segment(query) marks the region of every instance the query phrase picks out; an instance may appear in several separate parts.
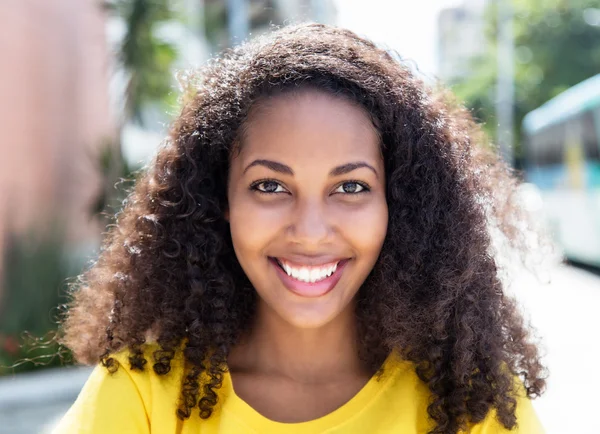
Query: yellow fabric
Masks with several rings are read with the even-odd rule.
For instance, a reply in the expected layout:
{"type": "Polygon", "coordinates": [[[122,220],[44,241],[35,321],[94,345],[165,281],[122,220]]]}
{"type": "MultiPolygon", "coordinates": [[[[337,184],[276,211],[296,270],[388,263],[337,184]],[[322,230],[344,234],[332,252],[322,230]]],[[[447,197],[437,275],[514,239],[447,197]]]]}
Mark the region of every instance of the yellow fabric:
{"type": "MultiPolygon", "coordinates": [[[[153,433],[202,434],[243,434],[260,433],[305,434],[325,433],[332,434],[396,433],[409,434],[426,433],[432,426],[426,411],[429,395],[426,386],[418,379],[411,364],[391,355],[384,365],[384,374],[379,378],[375,376],[351,400],[335,411],[318,419],[302,423],[278,423],[263,417],[235,394],[229,374],[224,375],[223,387],[219,390],[220,401],[211,417],[207,420],[200,419],[197,411],[186,421],[179,420],[175,414],[184,370],[182,354],[177,355],[172,362],[172,370],[168,375],[158,376],[148,369],[144,372],[130,370],[126,352],[115,356],[122,366],[112,375],[101,365],[95,368],[76,401],[53,432],[57,434],[153,433]]],[[[544,432],[528,398],[519,397],[517,408],[518,428],[510,433],[538,434],[544,432]]],[[[496,419],[491,411],[483,422],[472,427],[469,433],[476,434],[508,433],[496,419]]]]}

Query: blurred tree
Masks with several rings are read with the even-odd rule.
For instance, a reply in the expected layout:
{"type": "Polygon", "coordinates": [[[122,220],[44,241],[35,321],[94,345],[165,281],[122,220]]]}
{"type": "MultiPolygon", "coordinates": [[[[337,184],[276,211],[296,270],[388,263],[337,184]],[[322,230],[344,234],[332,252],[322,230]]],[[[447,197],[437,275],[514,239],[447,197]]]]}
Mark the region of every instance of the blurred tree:
{"type": "Polygon", "coordinates": [[[120,69],[125,73],[127,82],[123,96],[123,111],[121,115],[116,142],[107,141],[98,159],[99,170],[104,180],[104,187],[92,205],[91,212],[104,218],[107,223],[111,220],[126,195],[126,191],[129,185],[124,181],[131,180],[136,168],[130,167],[123,155],[120,141],[121,133],[126,123],[131,122],[144,126],[144,110],[151,105],[165,103],[171,94],[173,79],[172,69],[178,55],[173,44],[159,37],[161,26],[180,19],[172,8],[173,1],[165,0],[114,0],[104,3],[105,8],[124,23],[125,31],[116,53],[120,69]],[[118,189],[114,186],[122,180],[118,189]]]}
{"type": "MultiPolygon", "coordinates": [[[[67,300],[68,278],[79,273],[84,263],[74,263],[68,257],[70,250],[65,244],[62,229],[55,224],[50,230],[38,231],[33,230],[21,236],[7,231],[7,242],[3,257],[2,300],[0,307],[0,375],[62,364],[65,360],[70,361],[70,352],[56,343],[55,335],[60,306],[67,300]]],[[[120,139],[123,126],[129,122],[144,124],[144,109],[151,104],[160,104],[168,99],[173,84],[172,68],[176,58],[175,47],[159,37],[160,26],[176,19],[168,0],[113,0],[102,5],[123,21],[126,30],[116,53],[120,68],[119,74],[124,72],[127,79],[123,96],[123,109],[118,127],[117,139],[106,141],[99,154],[93,157],[103,178],[103,187],[90,209],[91,214],[104,218],[108,224],[125,197],[127,184],[121,183],[119,189],[114,186],[121,180],[130,179],[135,173],[123,156],[120,139]]]]}
{"type": "MultiPolygon", "coordinates": [[[[520,141],[521,133],[521,123],[525,114],[572,86],[600,72],[600,0],[513,0],[514,11],[515,75],[515,155],[518,160],[521,155],[520,141]]],[[[486,15],[488,49],[484,55],[473,59],[472,63],[471,74],[450,84],[457,95],[470,108],[477,119],[483,122],[488,134],[495,138],[495,89],[497,74],[496,45],[496,2],[491,2],[486,15]]]]}
{"type": "Polygon", "coordinates": [[[107,9],[123,20],[126,30],[116,56],[128,77],[125,93],[124,120],[131,120],[143,124],[142,110],[146,104],[163,100],[170,93],[172,84],[172,68],[177,56],[176,50],[174,46],[156,35],[160,24],[164,24],[177,19],[174,11],[170,6],[173,2],[166,0],[114,0],[105,4],[107,9]]]}

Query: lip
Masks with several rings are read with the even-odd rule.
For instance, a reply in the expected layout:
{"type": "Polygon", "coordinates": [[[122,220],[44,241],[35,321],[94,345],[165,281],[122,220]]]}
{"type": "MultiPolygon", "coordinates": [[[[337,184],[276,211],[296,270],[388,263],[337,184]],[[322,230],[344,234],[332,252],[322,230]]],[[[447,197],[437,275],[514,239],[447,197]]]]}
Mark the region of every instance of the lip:
{"type": "MultiPolygon", "coordinates": [[[[320,297],[328,293],[333,289],[340,279],[347,263],[349,262],[349,259],[344,259],[340,261],[334,273],[330,276],[317,282],[311,283],[299,281],[286,273],[278,264],[276,258],[268,257],[269,261],[275,269],[279,278],[287,289],[300,296],[310,298],[320,297]]],[[[327,262],[323,261],[322,263],[328,263],[333,262],[336,260],[327,262]]]]}

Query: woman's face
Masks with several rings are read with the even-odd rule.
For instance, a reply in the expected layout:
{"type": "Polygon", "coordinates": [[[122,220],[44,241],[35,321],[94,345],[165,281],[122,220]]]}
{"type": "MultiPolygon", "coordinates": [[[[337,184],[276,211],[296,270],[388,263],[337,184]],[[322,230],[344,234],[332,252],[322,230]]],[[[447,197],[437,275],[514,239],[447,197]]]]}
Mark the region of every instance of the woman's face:
{"type": "Polygon", "coordinates": [[[352,300],[376,262],[387,230],[388,212],[385,194],[385,174],[377,133],[364,110],[340,98],[314,90],[304,90],[297,93],[280,95],[262,103],[251,115],[241,142],[241,151],[231,159],[228,189],[228,215],[234,249],[241,265],[266,308],[294,326],[302,328],[320,327],[354,308],[352,300]]]}

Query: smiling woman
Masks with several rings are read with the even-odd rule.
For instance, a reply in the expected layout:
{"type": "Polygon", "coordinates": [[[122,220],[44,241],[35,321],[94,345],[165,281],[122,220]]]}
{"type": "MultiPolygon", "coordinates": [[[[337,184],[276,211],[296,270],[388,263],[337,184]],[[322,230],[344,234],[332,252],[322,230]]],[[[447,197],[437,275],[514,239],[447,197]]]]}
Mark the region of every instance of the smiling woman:
{"type": "MultiPolygon", "coordinates": [[[[384,185],[384,166],[379,137],[365,110],[343,97],[330,95],[317,90],[303,88],[272,97],[261,105],[261,110],[251,110],[237,151],[231,159],[228,184],[228,217],[234,249],[239,262],[259,296],[259,320],[267,321],[265,316],[273,313],[292,326],[285,334],[289,337],[277,344],[278,349],[290,345],[284,352],[288,358],[298,351],[307,363],[314,356],[305,348],[299,348],[289,333],[307,334],[306,327],[313,328],[312,333],[341,321],[347,328],[354,320],[354,297],[376,262],[386,234],[388,213],[384,185]],[[335,266],[337,271],[328,278],[316,280],[319,275],[325,275],[335,266]],[[271,309],[260,309],[263,302],[271,309]],[[300,295],[311,299],[298,300],[300,295]],[[282,285],[290,291],[281,291],[282,285]]],[[[328,342],[318,338],[314,344],[329,346],[328,342]]]]}
{"type": "Polygon", "coordinates": [[[166,144],[140,178],[108,236],[98,261],[82,275],[63,326],[63,339],[80,361],[99,364],[56,432],[225,433],[484,433],[516,430],[530,434],[543,432],[528,400],[544,391],[543,367],[512,300],[504,294],[489,231],[495,224],[515,248],[525,253],[524,215],[512,196],[516,182],[495,154],[485,148],[478,126],[446,97],[433,93],[390,55],[348,31],[321,25],[303,25],[285,28],[240,46],[200,71],[166,144]]]}

